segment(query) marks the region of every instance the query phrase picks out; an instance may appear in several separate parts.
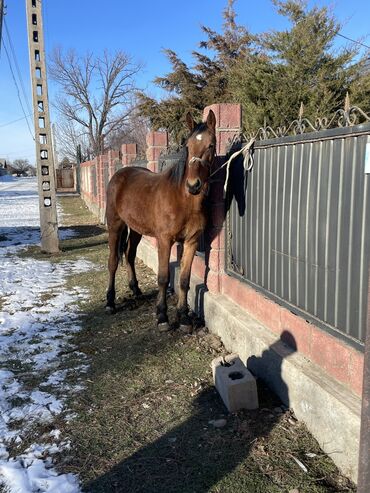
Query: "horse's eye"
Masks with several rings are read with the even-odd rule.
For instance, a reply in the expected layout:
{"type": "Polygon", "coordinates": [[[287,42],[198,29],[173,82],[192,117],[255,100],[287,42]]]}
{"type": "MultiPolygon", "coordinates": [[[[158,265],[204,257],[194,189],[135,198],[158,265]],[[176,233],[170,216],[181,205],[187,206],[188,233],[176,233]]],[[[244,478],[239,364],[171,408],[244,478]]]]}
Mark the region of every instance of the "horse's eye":
{"type": "Polygon", "coordinates": [[[216,146],[214,144],[210,144],[209,147],[209,149],[212,149],[216,146]]]}

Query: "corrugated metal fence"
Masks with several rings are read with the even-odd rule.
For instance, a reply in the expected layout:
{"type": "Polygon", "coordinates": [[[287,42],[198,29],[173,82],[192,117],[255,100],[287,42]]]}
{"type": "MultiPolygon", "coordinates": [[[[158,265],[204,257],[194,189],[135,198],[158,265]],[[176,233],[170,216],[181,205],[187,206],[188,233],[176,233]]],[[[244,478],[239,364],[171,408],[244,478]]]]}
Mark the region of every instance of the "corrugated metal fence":
{"type": "MultiPolygon", "coordinates": [[[[346,128],[333,129],[296,136],[257,141],[255,147],[255,163],[252,171],[246,178],[244,190],[234,193],[227,220],[227,271],[251,284],[299,314],[358,347],[364,342],[366,321],[368,272],[370,249],[370,207],[369,174],[365,174],[365,148],[370,139],[370,123],[346,128]]],[[[235,177],[231,189],[239,186],[235,177]]]]}

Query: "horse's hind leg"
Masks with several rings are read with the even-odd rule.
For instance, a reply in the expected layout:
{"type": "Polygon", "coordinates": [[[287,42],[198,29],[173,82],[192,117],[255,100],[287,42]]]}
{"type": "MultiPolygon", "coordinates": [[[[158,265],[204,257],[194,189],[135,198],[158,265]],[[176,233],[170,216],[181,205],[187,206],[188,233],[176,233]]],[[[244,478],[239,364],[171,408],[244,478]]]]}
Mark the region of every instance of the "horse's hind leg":
{"type": "Polygon", "coordinates": [[[126,263],[129,282],[129,286],[132,291],[134,296],[138,296],[142,294],[142,293],[138,285],[135,269],[135,261],[137,250],[137,248],[142,236],[131,228],[128,241],[128,246],[125,252],[126,263]]]}
{"type": "Polygon", "coordinates": [[[107,294],[107,298],[106,311],[110,313],[115,313],[115,278],[120,258],[121,241],[122,241],[121,237],[125,232],[126,227],[124,222],[118,217],[108,223],[108,230],[109,236],[108,241],[110,253],[109,254],[108,268],[109,270],[109,280],[107,294]]]}

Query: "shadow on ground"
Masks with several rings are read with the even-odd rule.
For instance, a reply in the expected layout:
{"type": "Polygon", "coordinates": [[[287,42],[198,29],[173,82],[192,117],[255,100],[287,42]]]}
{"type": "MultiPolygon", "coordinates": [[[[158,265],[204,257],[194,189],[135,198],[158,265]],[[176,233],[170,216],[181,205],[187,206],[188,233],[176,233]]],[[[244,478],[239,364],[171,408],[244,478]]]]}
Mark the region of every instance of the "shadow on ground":
{"type": "MultiPolygon", "coordinates": [[[[81,250],[105,244],[107,243],[107,235],[106,230],[103,226],[92,224],[87,224],[83,225],[77,226],[72,227],[76,237],[73,237],[68,240],[64,241],[61,246],[62,251],[69,252],[67,251],[81,250]]],[[[67,235],[72,228],[70,227],[62,227],[58,229],[62,235],[65,230],[67,235]]]]}
{"type": "MultiPolygon", "coordinates": [[[[182,423],[169,431],[153,442],[140,449],[103,475],[87,484],[85,492],[122,492],[139,493],[169,492],[183,493],[188,492],[205,493],[209,491],[225,491],[232,492],[241,491],[254,493],[272,491],[279,491],[269,479],[263,477],[257,463],[246,465],[246,460],[259,438],[267,437],[281,418],[281,414],[274,414],[264,407],[264,411],[243,411],[233,415],[229,415],[222,403],[218,394],[212,386],[202,390],[192,402],[192,415],[182,423]],[[244,469],[245,475],[239,476],[237,480],[229,473],[240,467],[240,475],[244,469]],[[220,483],[223,485],[221,490],[212,488],[220,483]],[[224,418],[214,421],[215,416],[224,418]]],[[[266,392],[261,382],[260,387],[260,397],[262,406],[277,406],[279,401],[266,392]]]]}

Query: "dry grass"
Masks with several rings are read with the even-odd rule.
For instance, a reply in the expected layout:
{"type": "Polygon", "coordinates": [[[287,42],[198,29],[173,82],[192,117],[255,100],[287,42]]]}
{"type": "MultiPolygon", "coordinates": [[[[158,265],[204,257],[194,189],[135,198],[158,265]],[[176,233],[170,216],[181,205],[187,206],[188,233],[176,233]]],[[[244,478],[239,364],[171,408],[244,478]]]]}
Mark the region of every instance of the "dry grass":
{"type": "MultiPolygon", "coordinates": [[[[304,425],[296,421],[289,409],[281,413],[273,410],[281,403],[263,385],[259,385],[260,410],[228,414],[211,383],[210,364],[218,350],[209,346],[208,337],[200,334],[185,336],[174,331],[160,335],[155,329],[154,306],[156,291],[156,280],[152,271],[138,261],[138,277],[145,296],[139,300],[132,300],[127,289],[124,269],[120,270],[117,283],[122,308],[115,316],[107,316],[104,311],[107,254],[106,235],[78,199],[64,198],[60,201],[66,214],[66,226],[76,226],[82,236],[63,242],[63,252],[55,260],[85,258],[103,267],[99,270],[72,276],[68,281],[74,286],[88,287],[90,293],[80,320],[83,329],[74,340],[81,351],[88,355],[91,367],[86,379],[86,388],[69,405],[78,417],[67,424],[59,423],[64,435],[71,440],[72,449],[58,459],[61,470],[79,474],[85,490],[94,493],[128,492],[225,493],[285,493],[295,488],[301,493],[342,492],[355,491],[355,487],[339,473],[331,459],[323,453],[304,425]],[[223,428],[217,429],[209,421],[223,417],[228,421],[223,428]],[[293,458],[300,460],[308,469],[304,472],[293,458]]],[[[170,310],[173,317],[175,297],[170,298],[170,310]]],[[[32,255],[41,256],[34,249],[32,255]]]]}

